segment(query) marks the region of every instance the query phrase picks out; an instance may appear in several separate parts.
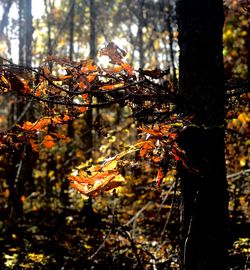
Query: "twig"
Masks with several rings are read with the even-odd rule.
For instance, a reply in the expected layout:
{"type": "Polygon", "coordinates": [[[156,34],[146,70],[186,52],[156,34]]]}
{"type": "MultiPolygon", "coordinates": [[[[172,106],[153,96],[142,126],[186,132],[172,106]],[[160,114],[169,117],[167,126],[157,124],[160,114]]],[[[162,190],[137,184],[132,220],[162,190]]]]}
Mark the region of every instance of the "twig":
{"type": "Polygon", "coordinates": [[[108,233],[99,247],[92,255],[87,258],[90,260],[92,260],[100,251],[104,246],[112,231],[112,228],[111,228],[108,233]]]}
{"type": "Polygon", "coordinates": [[[174,193],[171,204],[171,208],[165,223],[163,229],[161,233],[161,238],[163,241],[163,237],[165,233],[166,229],[168,225],[173,212],[173,208],[176,196],[177,186],[177,179],[175,182],[174,189],[174,193]]]}
{"type": "Polygon", "coordinates": [[[20,122],[26,113],[29,109],[31,105],[31,101],[29,101],[29,102],[26,106],[21,114],[15,122],[16,123],[12,124],[12,126],[8,128],[6,132],[8,132],[13,128],[17,125],[16,124],[20,122]]]}
{"type": "Polygon", "coordinates": [[[139,216],[151,203],[152,202],[149,202],[145,205],[132,217],[124,226],[128,226],[129,225],[136,220],[139,216]]]}
{"type": "Polygon", "coordinates": [[[229,179],[233,178],[237,179],[242,175],[246,175],[250,173],[250,169],[246,169],[246,170],[241,171],[234,173],[233,173],[229,175],[227,175],[227,179],[229,179]]]}

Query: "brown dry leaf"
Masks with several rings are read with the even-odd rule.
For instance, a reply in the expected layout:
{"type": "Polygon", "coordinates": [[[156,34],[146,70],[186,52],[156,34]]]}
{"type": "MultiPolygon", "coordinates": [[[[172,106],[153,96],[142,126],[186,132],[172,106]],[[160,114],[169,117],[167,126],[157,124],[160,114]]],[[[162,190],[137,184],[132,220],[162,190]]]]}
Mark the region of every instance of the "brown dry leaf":
{"type": "Polygon", "coordinates": [[[117,46],[114,42],[110,42],[107,46],[107,47],[100,50],[99,52],[100,56],[108,56],[110,59],[110,63],[115,64],[121,65],[123,62],[122,58],[123,59],[126,55],[126,52],[117,46]]]}

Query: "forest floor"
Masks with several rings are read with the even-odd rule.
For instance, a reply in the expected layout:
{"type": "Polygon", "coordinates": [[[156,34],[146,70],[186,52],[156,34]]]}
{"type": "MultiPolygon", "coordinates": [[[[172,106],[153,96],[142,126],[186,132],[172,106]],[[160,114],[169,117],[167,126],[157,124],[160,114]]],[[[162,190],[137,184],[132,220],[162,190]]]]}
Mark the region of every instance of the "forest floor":
{"type": "MultiPolygon", "coordinates": [[[[136,207],[133,203],[133,197],[126,200],[114,199],[115,207],[104,206],[102,210],[96,208],[94,213],[88,205],[80,211],[73,209],[53,209],[47,206],[36,209],[27,209],[19,222],[4,229],[4,221],[0,221],[1,230],[0,237],[0,269],[65,269],[69,270],[79,269],[83,270],[92,269],[159,269],[179,269],[178,262],[178,234],[179,230],[177,209],[170,210],[168,204],[162,210],[159,204],[160,200],[153,198],[156,194],[147,201],[143,199],[135,201],[136,207]]],[[[250,269],[250,249],[249,228],[249,224],[242,223],[233,228],[230,251],[229,263],[232,270],[245,270],[250,269]]]]}

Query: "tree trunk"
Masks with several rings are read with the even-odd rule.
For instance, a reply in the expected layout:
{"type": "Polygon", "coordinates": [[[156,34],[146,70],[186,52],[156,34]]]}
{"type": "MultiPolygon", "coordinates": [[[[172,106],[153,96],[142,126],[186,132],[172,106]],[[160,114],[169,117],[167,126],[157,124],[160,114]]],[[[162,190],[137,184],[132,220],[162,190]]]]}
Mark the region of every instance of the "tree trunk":
{"type": "Polygon", "coordinates": [[[143,69],[145,64],[144,61],[144,52],[143,35],[144,18],[143,14],[144,2],[144,0],[139,0],[138,7],[138,37],[139,61],[139,67],[143,69]]]}
{"type": "MultiPolygon", "coordinates": [[[[75,0],[70,0],[69,3],[69,57],[70,61],[73,61],[74,55],[74,36],[75,30],[74,26],[75,22],[75,0]]],[[[65,175],[69,173],[69,168],[71,171],[71,167],[73,162],[72,158],[74,155],[74,150],[73,143],[70,143],[67,148],[67,150],[65,154],[65,164],[69,165],[65,168],[65,175]]],[[[60,197],[62,203],[65,207],[69,205],[69,199],[68,194],[69,182],[67,179],[63,179],[63,181],[61,187],[61,193],[60,197]]],[[[75,133],[73,124],[75,120],[70,120],[68,123],[67,132],[67,136],[74,142],[75,133]]],[[[73,91],[73,81],[71,81],[70,86],[70,90],[73,91]]]]}
{"type": "Polygon", "coordinates": [[[4,35],[4,31],[5,27],[9,26],[8,25],[8,17],[10,9],[12,5],[13,0],[12,2],[12,0],[9,0],[6,5],[3,12],[2,19],[0,22],[0,39],[2,39],[4,35]]]}
{"type": "MultiPolygon", "coordinates": [[[[14,228],[23,214],[23,199],[29,195],[34,189],[34,182],[32,174],[37,157],[37,155],[32,152],[32,147],[28,143],[21,149],[13,151],[9,161],[10,165],[7,171],[7,180],[10,192],[9,201],[10,214],[9,218],[10,228],[14,228]]],[[[31,0],[19,0],[18,4],[19,12],[19,65],[31,65],[32,59],[32,36],[33,30],[32,23],[31,0]]],[[[15,125],[18,121],[25,120],[25,117],[32,119],[32,110],[30,107],[25,113],[22,120],[20,117],[29,105],[24,104],[23,100],[20,98],[12,105],[10,114],[9,123],[10,126],[15,125]]]]}
{"type": "Polygon", "coordinates": [[[191,126],[183,130],[178,143],[186,151],[187,167],[179,168],[181,183],[183,205],[182,220],[181,257],[182,269],[189,270],[221,270],[226,269],[226,242],[227,220],[227,208],[228,200],[224,151],[224,100],[225,96],[224,85],[224,73],[222,53],[222,32],[224,19],[223,10],[223,1],[213,0],[179,0],[178,5],[179,43],[180,48],[179,69],[179,84],[181,100],[180,105],[181,111],[187,116],[193,116],[191,126]]]}

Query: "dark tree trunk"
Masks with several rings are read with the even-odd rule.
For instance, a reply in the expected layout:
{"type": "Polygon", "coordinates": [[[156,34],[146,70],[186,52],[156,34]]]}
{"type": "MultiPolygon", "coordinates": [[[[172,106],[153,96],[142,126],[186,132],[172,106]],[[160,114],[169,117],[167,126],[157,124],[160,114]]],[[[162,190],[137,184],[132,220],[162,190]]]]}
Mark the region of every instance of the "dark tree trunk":
{"type": "Polygon", "coordinates": [[[75,0],[70,0],[70,5],[69,18],[70,16],[69,29],[69,58],[72,62],[73,59],[74,51],[74,25],[75,9],[75,0]]]}
{"type": "Polygon", "coordinates": [[[143,68],[145,64],[144,61],[144,51],[143,34],[144,18],[143,14],[144,2],[144,0],[139,0],[138,5],[139,5],[138,10],[138,38],[139,56],[139,64],[140,68],[143,68]]]}
{"type": "Polygon", "coordinates": [[[225,96],[224,87],[224,73],[222,53],[222,32],[224,19],[223,10],[223,1],[213,0],[179,0],[178,5],[179,43],[180,48],[179,69],[179,83],[181,99],[181,110],[185,115],[193,116],[193,125],[183,130],[179,140],[180,145],[186,152],[188,168],[180,168],[181,185],[183,199],[181,257],[182,269],[189,270],[221,270],[226,269],[226,242],[227,220],[227,206],[228,200],[225,165],[224,150],[224,100],[225,96]]]}
{"type": "Polygon", "coordinates": [[[33,33],[32,18],[32,1],[30,0],[26,0],[25,3],[24,15],[25,21],[25,25],[24,29],[25,33],[25,57],[24,62],[25,60],[25,65],[31,66],[32,62],[32,37],[33,33]]]}
{"type": "Polygon", "coordinates": [[[25,0],[19,0],[19,34],[19,64],[22,65],[23,65],[25,60],[24,61],[25,53],[25,44],[24,21],[24,16],[25,0]]]}
{"type": "MultiPolygon", "coordinates": [[[[70,0],[69,3],[69,58],[72,62],[73,61],[74,55],[74,36],[75,30],[74,26],[75,22],[75,0],[70,0]]],[[[67,148],[67,150],[65,154],[65,163],[63,164],[67,164],[67,168],[66,166],[65,169],[64,175],[68,174],[73,162],[72,158],[74,155],[73,143],[70,143],[67,148]]],[[[67,206],[69,203],[68,193],[69,183],[67,179],[63,179],[63,181],[61,187],[61,196],[60,194],[61,201],[64,206],[67,206]]],[[[70,120],[68,123],[67,132],[67,136],[74,141],[75,134],[74,129],[74,125],[73,127],[74,120],[70,120]]],[[[70,90],[73,91],[73,80],[70,84],[70,90]]]]}
{"type": "MultiPolygon", "coordinates": [[[[22,149],[16,150],[11,153],[9,163],[11,164],[7,170],[7,180],[10,192],[9,201],[9,208],[10,212],[9,221],[10,228],[14,227],[22,216],[23,212],[23,198],[27,197],[34,189],[34,183],[32,175],[33,169],[37,156],[33,154],[32,149],[28,142],[22,149]]],[[[32,34],[33,30],[32,25],[31,0],[19,0],[18,4],[19,12],[19,65],[31,65],[32,57],[32,34]]],[[[25,120],[26,117],[32,120],[32,111],[29,105],[24,104],[22,99],[20,97],[12,107],[9,120],[10,121],[9,126],[15,125],[18,121],[25,120]]]]}
{"type": "MultiPolygon", "coordinates": [[[[88,110],[85,115],[85,131],[83,132],[84,136],[82,138],[84,144],[85,158],[87,160],[91,159],[93,155],[92,156],[93,144],[93,132],[92,134],[93,128],[93,112],[92,110],[88,110]]],[[[90,19],[89,23],[90,29],[89,41],[90,53],[89,57],[95,61],[96,55],[96,9],[95,11],[96,7],[95,8],[96,3],[95,0],[89,0],[90,19]]],[[[84,208],[83,206],[82,212],[85,218],[86,223],[93,224],[94,222],[94,213],[92,199],[90,196],[89,198],[84,204],[84,208]]],[[[95,118],[99,119],[99,111],[100,110],[96,109],[96,113],[97,117],[95,118]]],[[[91,95],[89,99],[92,99],[91,95]]]]}
{"type": "Polygon", "coordinates": [[[6,5],[4,9],[3,15],[2,16],[2,20],[0,22],[0,38],[1,40],[4,34],[4,29],[8,24],[8,18],[9,12],[13,2],[12,0],[9,0],[6,5]]]}

